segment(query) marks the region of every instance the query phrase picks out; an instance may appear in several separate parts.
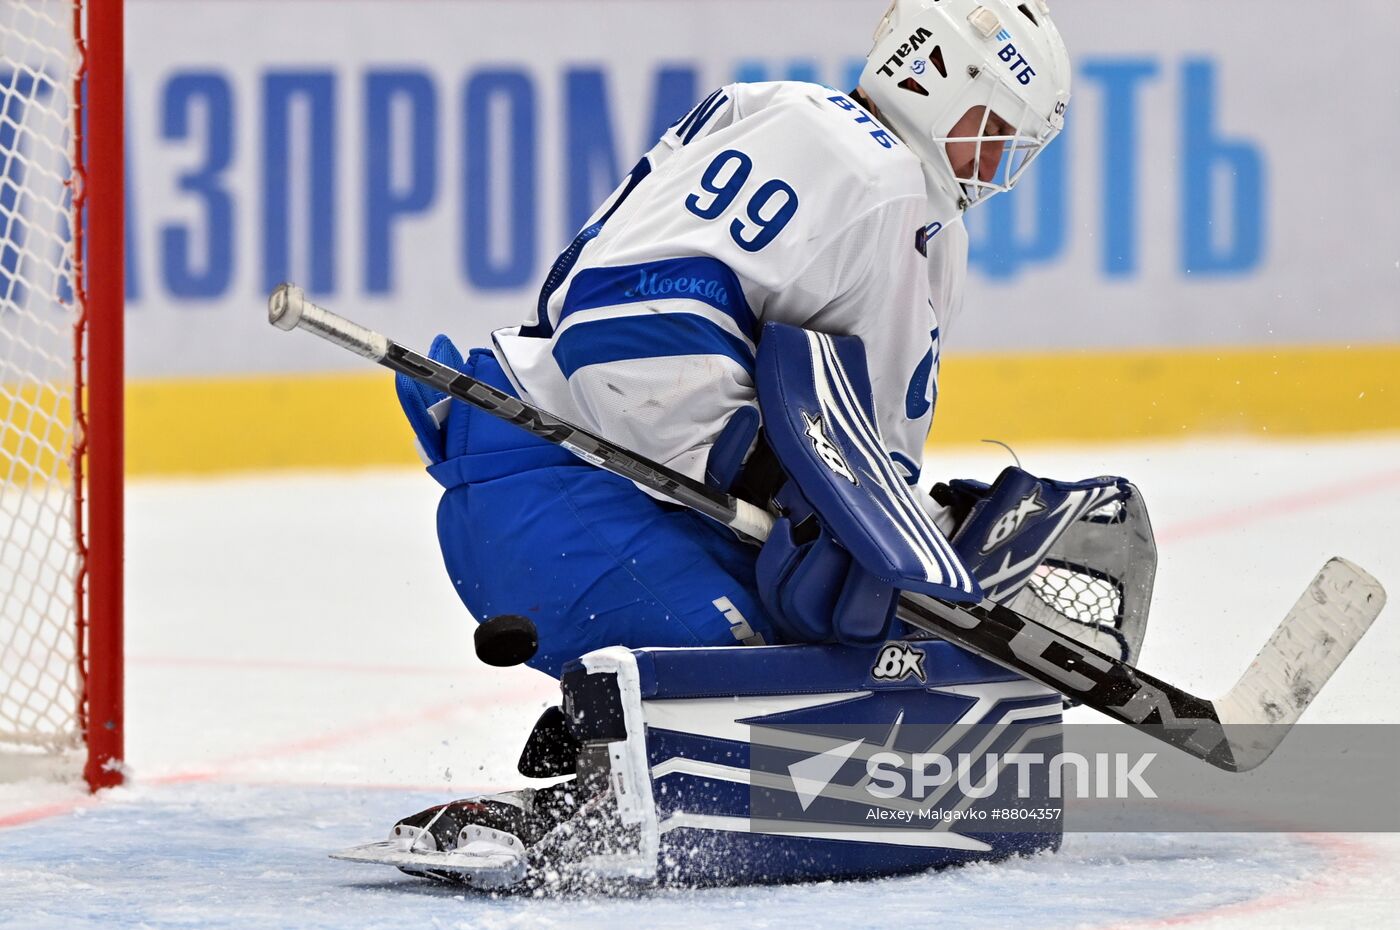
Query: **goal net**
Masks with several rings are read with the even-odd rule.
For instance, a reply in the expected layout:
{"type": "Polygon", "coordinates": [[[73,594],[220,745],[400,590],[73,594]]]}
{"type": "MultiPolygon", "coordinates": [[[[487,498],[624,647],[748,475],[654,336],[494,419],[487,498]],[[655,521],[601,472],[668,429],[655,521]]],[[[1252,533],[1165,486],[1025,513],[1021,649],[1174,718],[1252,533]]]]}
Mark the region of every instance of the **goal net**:
{"type": "Polygon", "coordinates": [[[121,749],[120,662],[120,579],[121,231],[121,5],[107,0],[5,0],[0,5],[0,412],[0,781],[41,773],[84,772],[92,787],[119,782],[121,749]]]}

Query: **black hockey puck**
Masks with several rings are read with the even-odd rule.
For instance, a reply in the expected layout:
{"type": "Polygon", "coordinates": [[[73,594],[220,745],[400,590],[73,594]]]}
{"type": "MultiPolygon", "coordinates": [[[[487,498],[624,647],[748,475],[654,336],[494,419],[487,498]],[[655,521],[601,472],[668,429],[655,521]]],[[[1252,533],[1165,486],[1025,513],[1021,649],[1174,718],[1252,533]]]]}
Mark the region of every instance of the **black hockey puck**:
{"type": "Polygon", "coordinates": [[[526,617],[506,614],[497,616],[480,624],[475,631],[474,640],[476,655],[486,664],[498,667],[509,667],[523,663],[535,655],[538,647],[538,635],[534,623],[526,617]]]}

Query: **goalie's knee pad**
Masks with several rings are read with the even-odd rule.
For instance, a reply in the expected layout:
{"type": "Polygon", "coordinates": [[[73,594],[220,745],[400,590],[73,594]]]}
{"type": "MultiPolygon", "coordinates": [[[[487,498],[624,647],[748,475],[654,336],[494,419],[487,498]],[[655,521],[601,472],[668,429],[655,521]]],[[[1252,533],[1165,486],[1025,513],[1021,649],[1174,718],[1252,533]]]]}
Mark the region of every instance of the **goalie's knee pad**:
{"type": "Polygon", "coordinates": [[[894,641],[868,648],[805,645],[741,649],[604,649],[568,665],[562,683],[570,726],[582,745],[579,775],[609,788],[596,798],[613,822],[611,847],[558,867],[582,869],[596,875],[688,884],[755,883],[890,875],[1058,847],[1061,832],[1056,821],[991,818],[992,809],[1052,807],[1048,776],[1032,771],[1024,784],[1004,760],[1007,753],[1041,753],[1046,759],[1060,750],[1060,695],[947,643],[894,641]]]}

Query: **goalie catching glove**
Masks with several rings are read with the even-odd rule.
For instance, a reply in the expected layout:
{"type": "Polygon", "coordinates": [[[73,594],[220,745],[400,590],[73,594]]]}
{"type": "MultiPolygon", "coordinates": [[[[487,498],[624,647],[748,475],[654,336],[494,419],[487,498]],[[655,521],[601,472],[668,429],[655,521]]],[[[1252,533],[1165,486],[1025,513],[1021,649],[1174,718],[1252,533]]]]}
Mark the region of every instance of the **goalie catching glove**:
{"type": "Polygon", "coordinates": [[[968,515],[959,521],[953,537],[954,547],[990,599],[1002,602],[1024,586],[1050,550],[1072,524],[1091,512],[1128,498],[1132,487],[1125,479],[1110,476],[1072,482],[1037,477],[1019,468],[1007,467],[992,485],[960,478],[947,485],[938,485],[930,492],[936,501],[950,505],[956,514],[963,509],[968,515]]]}

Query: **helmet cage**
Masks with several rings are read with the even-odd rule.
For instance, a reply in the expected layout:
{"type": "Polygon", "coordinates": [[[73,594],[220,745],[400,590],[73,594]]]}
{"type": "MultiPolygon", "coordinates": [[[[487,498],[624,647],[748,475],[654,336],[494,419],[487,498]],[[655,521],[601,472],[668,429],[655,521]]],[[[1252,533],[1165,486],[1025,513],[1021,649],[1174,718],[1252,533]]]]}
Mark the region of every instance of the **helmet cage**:
{"type": "Polygon", "coordinates": [[[975,93],[964,96],[969,105],[957,112],[954,125],[970,110],[981,107],[983,115],[974,136],[932,135],[931,139],[955,179],[962,186],[965,209],[984,201],[997,193],[1008,191],[1018,182],[1043,149],[1058,135],[1061,127],[1039,117],[1029,101],[999,93],[995,82],[974,81],[975,93]],[[948,158],[947,143],[967,143],[975,146],[970,177],[959,176],[948,158]],[[988,181],[981,178],[981,165],[988,146],[1000,146],[1003,151],[995,173],[988,181]],[[986,135],[987,127],[994,113],[1002,123],[1015,127],[1011,135],[986,135]],[[980,90],[979,84],[986,84],[985,92],[980,90]],[[1014,112],[1005,112],[1011,103],[1014,112]]]}

